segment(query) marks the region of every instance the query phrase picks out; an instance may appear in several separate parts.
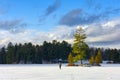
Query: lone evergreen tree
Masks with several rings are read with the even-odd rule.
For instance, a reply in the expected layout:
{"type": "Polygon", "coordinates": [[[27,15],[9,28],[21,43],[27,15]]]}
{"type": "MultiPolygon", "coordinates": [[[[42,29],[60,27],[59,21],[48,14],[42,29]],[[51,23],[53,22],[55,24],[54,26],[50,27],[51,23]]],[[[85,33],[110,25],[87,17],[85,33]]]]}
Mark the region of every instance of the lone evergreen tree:
{"type": "Polygon", "coordinates": [[[81,62],[81,66],[83,64],[82,61],[84,58],[85,60],[86,53],[85,52],[88,46],[87,45],[85,42],[86,36],[86,34],[85,34],[83,29],[82,28],[78,28],[76,31],[76,33],[74,35],[75,40],[74,41],[72,48],[73,50],[72,51],[75,55],[75,59],[74,57],[75,61],[76,61],[80,60],[81,62]]]}
{"type": "Polygon", "coordinates": [[[68,55],[68,64],[69,62],[68,66],[73,66],[74,65],[73,61],[73,57],[71,53],[68,55]]]}
{"type": "Polygon", "coordinates": [[[98,53],[95,58],[95,61],[98,66],[100,62],[101,64],[102,62],[102,56],[99,48],[98,53]]]}
{"type": "Polygon", "coordinates": [[[89,61],[90,64],[93,65],[94,65],[95,59],[94,61],[94,56],[91,56],[90,60],[89,61]]]}

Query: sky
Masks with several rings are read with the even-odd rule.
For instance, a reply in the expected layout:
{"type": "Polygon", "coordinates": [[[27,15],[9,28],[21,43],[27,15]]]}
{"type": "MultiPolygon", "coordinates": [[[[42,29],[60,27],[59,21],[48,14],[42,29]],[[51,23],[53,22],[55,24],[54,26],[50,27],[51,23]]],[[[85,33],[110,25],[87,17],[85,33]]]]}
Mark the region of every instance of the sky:
{"type": "Polygon", "coordinates": [[[74,39],[73,35],[75,31],[78,27],[82,27],[84,29],[85,33],[87,36],[86,40],[85,40],[88,45],[92,47],[99,47],[112,48],[116,48],[120,49],[120,36],[119,38],[120,32],[120,0],[0,0],[0,46],[4,46],[11,42],[15,44],[16,43],[24,43],[31,42],[34,44],[42,44],[44,40],[49,42],[53,40],[62,41],[64,40],[70,43],[73,43],[74,39]]]}

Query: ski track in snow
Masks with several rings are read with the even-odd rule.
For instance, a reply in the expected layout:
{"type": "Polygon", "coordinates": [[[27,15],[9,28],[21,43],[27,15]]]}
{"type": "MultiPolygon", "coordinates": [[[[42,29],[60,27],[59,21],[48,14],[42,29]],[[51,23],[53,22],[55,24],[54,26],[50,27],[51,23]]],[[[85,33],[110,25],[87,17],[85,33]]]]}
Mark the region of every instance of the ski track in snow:
{"type": "Polygon", "coordinates": [[[104,64],[100,67],[68,67],[65,65],[63,65],[61,70],[59,69],[58,64],[29,64],[27,65],[23,64],[25,65],[19,64],[16,64],[12,65],[0,65],[0,80],[120,80],[120,64],[104,64]]]}

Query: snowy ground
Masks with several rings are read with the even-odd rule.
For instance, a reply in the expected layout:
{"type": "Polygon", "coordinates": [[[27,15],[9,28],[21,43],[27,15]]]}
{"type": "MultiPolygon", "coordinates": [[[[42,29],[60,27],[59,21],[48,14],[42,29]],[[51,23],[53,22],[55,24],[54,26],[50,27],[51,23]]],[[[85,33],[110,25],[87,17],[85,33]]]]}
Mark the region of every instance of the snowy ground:
{"type": "Polygon", "coordinates": [[[64,65],[63,65],[61,70],[59,69],[58,64],[46,64],[42,65],[44,64],[38,65],[37,64],[31,65],[23,65],[20,64],[16,65],[0,65],[0,80],[120,80],[120,64],[116,64],[112,65],[113,64],[105,65],[105,64],[100,67],[67,67],[64,65]]]}

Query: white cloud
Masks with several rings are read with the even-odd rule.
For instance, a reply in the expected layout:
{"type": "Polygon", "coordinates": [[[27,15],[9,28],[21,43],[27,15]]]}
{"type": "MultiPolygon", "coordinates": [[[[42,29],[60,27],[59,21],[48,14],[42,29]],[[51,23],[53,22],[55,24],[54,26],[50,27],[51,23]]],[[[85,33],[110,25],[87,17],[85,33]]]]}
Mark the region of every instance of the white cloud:
{"type": "Polygon", "coordinates": [[[108,28],[113,27],[111,28],[118,26],[116,25],[120,25],[120,19],[114,19],[112,20],[107,22],[102,25],[103,27],[108,28]]]}
{"type": "Polygon", "coordinates": [[[42,43],[44,41],[49,41],[56,40],[61,41],[65,40],[71,43],[73,41],[71,41],[73,38],[73,33],[75,29],[74,27],[62,26],[58,26],[57,28],[53,29],[48,32],[41,32],[37,31],[35,35],[35,37],[33,37],[34,44],[35,43],[42,43]]]}
{"type": "MultiPolygon", "coordinates": [[[[65,40],[69,42],[69,43],[73,43],[74,39],[73,36],[75,29],[76,31],[77,26],[75,27],[73,27],[65,26],[62,25],[55,28],[56,29],[51,29],[51,30],[47,32],[36,30],[31,30],[27,29],[23,31],[16,34],[11,33],[10,31],[4,30],[0,30],[0,43],[1,41],[0,45],[2,45],[6,44],[11,41],[11,42],[16,43],[20,43],[31,42],[35,44],[42,44],[44,40],[45,41],[49,41],[56,40],[61,41],[65,40]]],[[[87,35],[86,43],[87,42],[91,47],[91,45],[94,46],[105,47],[120,48],[120,36],[119,38],[120,32],[120,25],[118,21],[116,20],[120,20],[120,19],[116,19],[115,21],[114,19],[112,20],[107,22],[96,24],[86,25],[82,27],[84,28],[87,35]],[[114,27],[109,27],[112,26],[114,27]]]]}
{"type": "Polygon", "coordinates": [[[119,38],[120,32],[120,26],[119,19],[120,21],[119,17],[118,19],[114,19],[107,22],[101,23],[100,23],[89,25],[88,26],[86,30],[86,35],[87,33],[88,37],[86,41],[94,46],[99,46],[106,47],[104,46],[109,47],[113,47],[113,46],[117,48],[117,46],[118,48],[120,44],[119,40],[120,42],[120,36],[119,38]]]}
{"type": "Polygon", "coordinates": [[[8,44],[9,42],[18,43],[22,43],[31,42],[35,44],[42,44],[44,40],[45,41],[49,41],[56,40],[61,41],[65,40],[69,42],[72,42],[73,36],[73,31],[75,30],[74,26],[73,28],[66,26],[58,26],[57,28],[49,31],[50,32],[45,32],[37,30],[33,30],[27,29],[23,31],[16,34],[11,33],[10,31],[4,30],[0,30],[0,36],[1,34],[0,40],[1,44],[0,45],[3,45],[1,46],[8,44]]]}

